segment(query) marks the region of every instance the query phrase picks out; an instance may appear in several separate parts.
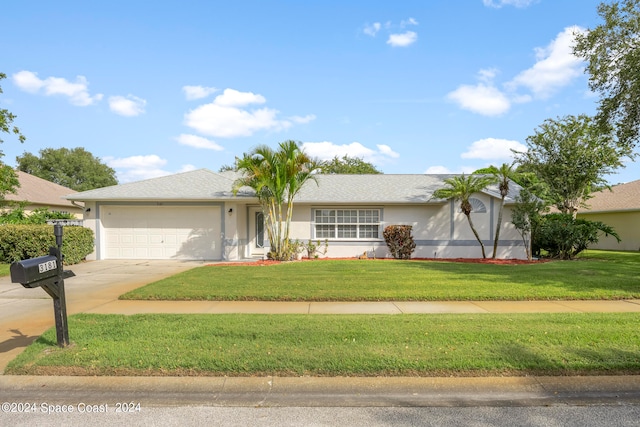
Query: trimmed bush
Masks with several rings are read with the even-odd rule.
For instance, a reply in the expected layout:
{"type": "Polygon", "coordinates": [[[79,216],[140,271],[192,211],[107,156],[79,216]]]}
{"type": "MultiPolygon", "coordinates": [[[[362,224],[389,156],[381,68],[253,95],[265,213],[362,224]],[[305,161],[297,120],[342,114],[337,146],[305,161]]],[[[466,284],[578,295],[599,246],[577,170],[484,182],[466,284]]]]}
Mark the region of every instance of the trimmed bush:
{"type": "Polygon", "coordinates": [[[571,259],[587,248],[590,244],[594,244],[598,242],[601,235],[612,236],[620,242],[620,237],[612,227],[599,221],[591,221],[583,219],[574,219],[571,214],[553,213],[542,216],[537,230],[534,236],[533,245],[537,250],[542,249],[548,252],[550,257],[562,259],[571,259]]]}
{"type": "Polygon", "coordinates": [[[388,225],[383,232],[383,236],[388,247],[392,255],[395,259],[410,259],[416,245],[411,234],[412,226],[408,225],[388,225]]]}
{"type": "MultiPolygon", "coordinates": [[[[55,238],[52,225],[29,225],[5,224],[0,226],[0,262],[9,263],[21,260],[49,254],[49,248],[56,245],[55,238]]],[[[65,264],[75,264],[83,260],[93,251],[94,243],[93,232],[87,228],[76,226],[65,226],[64,230],[62,252],[65,257],[65,264]]]]}

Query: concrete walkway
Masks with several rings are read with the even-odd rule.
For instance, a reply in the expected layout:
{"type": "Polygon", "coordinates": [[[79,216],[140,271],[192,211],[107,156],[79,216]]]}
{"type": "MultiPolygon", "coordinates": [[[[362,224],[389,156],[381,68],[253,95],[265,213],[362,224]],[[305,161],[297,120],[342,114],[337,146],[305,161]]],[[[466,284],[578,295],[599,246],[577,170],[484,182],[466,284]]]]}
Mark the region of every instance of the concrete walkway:
{"type": "MultiPolygon", "coordinates": [[[[622,401],[640,405],[640,376],[526,378],[287,378],[185,378],[63,377],[22,377],[0,375],[0,393],[16,401],[38,398],[53,401],[77,396],[86,401],[92,392],[98,404],[108,397],[118,401],[129,396],[146,396],[146,403],[157,405],[206,402],[210,405],[341,406],[415,406],[460,405],[464,402],[483,402],[487,404],[547,404],[555,402],[618,403],[622,401]]],[[[117,296],[143,285],[201,265],[197,262],[159,261],[133,261],[95,261],[68,267],[77,275],[65,281],[68,313],[111,313],[122,314],[151,313],[241,313],[357,314],[460,313],[547,313],[570,312],[640,312],[640,300],[609,301],[435,302],[380,302],[362,303],[340,302],[199,302],[119,301],[117,296]]],[[[0,371],[43,332],[54,325],[52,299],[41,289],[26,289],[18,284],[11,284],[8,276],[0,279],[0,371]]]]}
{"type": "Polygon", "coordinates": [[[86,311],[87,313],[109,314],[170,313],[179,314],[197,313],[216,314],[230,313],[273,314],[387,314],[472,313],[546,313],[611,312],[640,312],[640,300],[621,300],[619,301],[481,301],[405,302],[280,302],[256,301],[112,301],[86,311]]]}

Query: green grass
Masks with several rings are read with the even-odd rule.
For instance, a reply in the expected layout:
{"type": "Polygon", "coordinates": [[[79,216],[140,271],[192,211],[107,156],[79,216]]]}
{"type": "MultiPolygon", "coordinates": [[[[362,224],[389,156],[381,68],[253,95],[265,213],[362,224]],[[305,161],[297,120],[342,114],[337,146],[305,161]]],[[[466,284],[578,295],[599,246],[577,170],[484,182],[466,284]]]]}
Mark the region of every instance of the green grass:
{"type": "Polygon", "coordinates": [[[69,329],[73,345],[64,349],[55,348],[55,329],[49,330],[8,366],[6,374],[83,375],[280,375],[348,376],[539,375],[640,374],[640,333],[638,313],[617,314],[559,314],[391,315],[135,315],[131,316],[82,314],[69,317],[69,329]]]}
{"type": "Polygon", "coordinates": [[[8,276],[10,273],[10,264],[0,264],[0,277],[4,276],[8,276]]]}
{"type": "Polygon", "coordinates": [[[576,261],[560,261],[523,265],[501,265],[424,261],[372,260],[329,260],[285,263],[268,266],[241,266],[225,265],[200,267],[145,286],[123,295],[122,299],[172,300],[254,300],[277,301],[363,301],[522,300],[621,299],[640,298],[640,252],[621,252],[590,251],[576,261]]]}

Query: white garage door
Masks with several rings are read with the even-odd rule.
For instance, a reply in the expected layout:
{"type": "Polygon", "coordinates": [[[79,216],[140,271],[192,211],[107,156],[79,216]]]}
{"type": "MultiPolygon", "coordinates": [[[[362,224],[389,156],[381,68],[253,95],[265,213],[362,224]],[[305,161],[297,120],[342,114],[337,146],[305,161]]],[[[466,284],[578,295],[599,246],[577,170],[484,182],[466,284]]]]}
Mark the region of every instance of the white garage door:
{"type": "Polygon", "coordinates": [[[193,259],[214,260],[222,258],[221,237],[221,207],[147,206],[126,207],[122,206],[102,206],[101,214],[105,240],[103,259],[193,259]]]}

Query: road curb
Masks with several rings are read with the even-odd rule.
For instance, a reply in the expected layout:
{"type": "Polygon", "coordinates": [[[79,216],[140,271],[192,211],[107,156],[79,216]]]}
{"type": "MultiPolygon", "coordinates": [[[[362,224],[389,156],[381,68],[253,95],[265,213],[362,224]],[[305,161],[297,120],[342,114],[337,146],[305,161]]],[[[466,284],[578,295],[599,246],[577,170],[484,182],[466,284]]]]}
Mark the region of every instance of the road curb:
{"type": "Polygon", "coordinates": [[[0,375],[0,390],[4,402],[28,402],[67,405],[87,404],[96,405],[114,405],[125,402],[133,402],[145,406],[190,406],[301,407],[408,407],[515,406],[539,406],[569,404],[575,405],[588,404],[640,404],[640,376],[540,377],[428,377],[186,377],[74,377],[68,376],[52,377],[0,375]]]}

